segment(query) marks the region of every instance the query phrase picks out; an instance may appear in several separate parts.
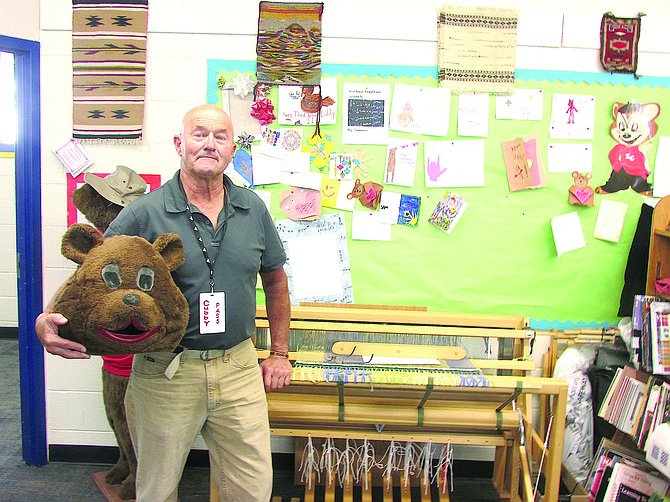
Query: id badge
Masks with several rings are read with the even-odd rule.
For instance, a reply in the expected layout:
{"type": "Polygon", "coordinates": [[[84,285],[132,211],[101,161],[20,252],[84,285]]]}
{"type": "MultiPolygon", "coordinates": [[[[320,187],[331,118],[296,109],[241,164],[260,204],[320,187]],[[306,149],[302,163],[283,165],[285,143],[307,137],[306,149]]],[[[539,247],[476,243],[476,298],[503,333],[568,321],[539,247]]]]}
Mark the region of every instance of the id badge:
{"type": "Polygon", "coordinates": [[[208,292],[199,294],[199,315],[200,333],[204,334],[217,333],[221,333],[225,332],[225,292],[208,292]]]}

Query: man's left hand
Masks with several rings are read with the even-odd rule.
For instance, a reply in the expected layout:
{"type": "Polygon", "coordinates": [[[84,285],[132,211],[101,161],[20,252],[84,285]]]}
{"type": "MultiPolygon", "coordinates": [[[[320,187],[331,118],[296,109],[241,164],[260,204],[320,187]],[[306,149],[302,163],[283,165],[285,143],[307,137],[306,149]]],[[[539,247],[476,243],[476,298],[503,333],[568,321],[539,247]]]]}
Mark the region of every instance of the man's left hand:
{"type": "Polygon", "coordinates": [[[292,366],[287,358],[280,356],[271,355],[265,360],[260,363],[261,370],[263,377],[266,392],[271,392],[272,390],[279,389],[289,385],[292,372],[292,366]]]}

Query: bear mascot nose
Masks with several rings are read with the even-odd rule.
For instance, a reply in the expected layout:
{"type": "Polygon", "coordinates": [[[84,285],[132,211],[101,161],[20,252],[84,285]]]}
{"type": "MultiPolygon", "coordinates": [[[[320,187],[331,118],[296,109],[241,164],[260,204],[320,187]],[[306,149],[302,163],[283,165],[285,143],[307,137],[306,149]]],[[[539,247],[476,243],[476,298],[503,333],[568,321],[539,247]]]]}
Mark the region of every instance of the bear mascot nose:
{"type": "Polygon", "coordinates": [[[128,305],[131,306],[138,306],[140,303],[140,296],[136,294],[128,294],[124,296],[123,302],[128,305]]]}

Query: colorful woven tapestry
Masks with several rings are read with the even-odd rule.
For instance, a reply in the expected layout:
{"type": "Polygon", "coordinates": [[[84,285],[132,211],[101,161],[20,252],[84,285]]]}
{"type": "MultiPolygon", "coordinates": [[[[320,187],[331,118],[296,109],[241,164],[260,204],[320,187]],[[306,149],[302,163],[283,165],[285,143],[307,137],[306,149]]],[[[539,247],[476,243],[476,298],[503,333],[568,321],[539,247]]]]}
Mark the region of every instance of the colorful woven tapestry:
{"type": "Polygon", "coordinates": [[[148,0],[123,0],[113,1],[73,0],[73,139],[83,142],[118,143],[135,143],[141,141],[144,107],[148,0]]]}
{"type": "Polygon", "coordinates": [[[323,10],[323,3],[289,3],[260,1],[257,43],[257,82],[290,85],[319,85],[321,76],[321,18],[323,10]]]}
{"type": "Polygon", "coordinates": [[[640,32],[641,19],[642,13],[634,18],[617,18],[610,12],[603,15],[601,23],[601,40],[600,57],[603,68],[607,71],[614,73],[630,73],[635,74],[637,69],[638,49],[638,44],[640,32]]]}
{"type": "Polygon", "coordinates": [[[485,93],[506,94],[513,93],[514,83],[518,10],[480,7],[465,7],[444,5],[438,12],[438,75],[440,87],[463,93],[485,93]]]}

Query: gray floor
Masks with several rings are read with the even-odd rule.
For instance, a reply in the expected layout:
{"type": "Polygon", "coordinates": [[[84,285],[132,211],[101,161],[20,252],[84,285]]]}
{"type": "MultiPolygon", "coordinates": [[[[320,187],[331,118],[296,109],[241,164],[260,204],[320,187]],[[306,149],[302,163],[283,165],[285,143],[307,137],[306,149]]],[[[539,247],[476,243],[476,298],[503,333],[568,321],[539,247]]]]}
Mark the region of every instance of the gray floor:
{"type": "MultiPolygon", "coordinates": [[[[90,478],[93,473],[109,469],[112,465],[70,462],[53,462],[41,467],[28,466],[22,461],[18,341],[14,339],[0,339],[0,502],[86,502],[105,501],[90,478]]],[[[209,472],[208,468],[186,467],[180,488],[180,499],[184,502],[209,502],[209,472]]]]}
{"type": "MultiPolygon", "coordinates": [[[[79,462],[51,462],[41,467],[29,467],[22,461],[18,340],[0,338],[0,502],[93,502],[105,500],[91,480],[92,474],[109,469],[112,464],[98,464],[79,462]]],[[[187,466],[180,483],[179,496],[181,502],[209,502],[209,468],[187,466]]],[[[496,493],[489,481],[478,478],[471,479],[468,472],[465,477],[455,478],[455,489],[451,496],[451,501],[492,501],[497,499],[496,493]]],[[[285,502],[302,494],[302,488],[293,486],[291,471],[275,469],[273,496],[281,496],[285,502]]],[[[373,500],[381,500],[381,492],[373,492],[373,500]]],[[[337,498],[341,500],[339,492],[337,498]]]]}

